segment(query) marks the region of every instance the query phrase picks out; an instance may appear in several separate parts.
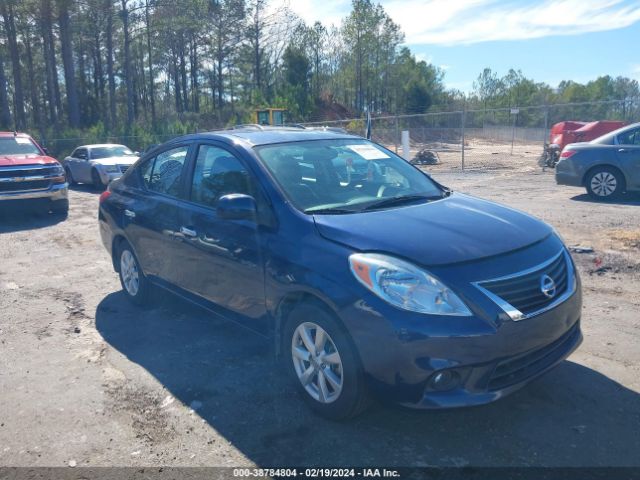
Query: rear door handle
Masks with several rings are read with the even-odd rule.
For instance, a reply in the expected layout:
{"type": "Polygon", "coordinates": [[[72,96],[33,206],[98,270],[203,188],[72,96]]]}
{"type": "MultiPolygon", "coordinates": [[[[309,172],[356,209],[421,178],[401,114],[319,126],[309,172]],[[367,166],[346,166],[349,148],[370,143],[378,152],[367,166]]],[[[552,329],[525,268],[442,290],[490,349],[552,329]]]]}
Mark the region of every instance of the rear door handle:
{"type": "Polygon", "coordinates": [[[187,237],[189,237],[193,238],[197,236],[197,232],[195,230],[182,226],[180,229],[180,233],[187,237]]]}
{"type": "Polygon", "coordinates": [[[136,215],[134,211],[127,209],[125,209],[124,212],[125,216],[126,216],[133,219],[134,217],[135,219],[136,215]]]}

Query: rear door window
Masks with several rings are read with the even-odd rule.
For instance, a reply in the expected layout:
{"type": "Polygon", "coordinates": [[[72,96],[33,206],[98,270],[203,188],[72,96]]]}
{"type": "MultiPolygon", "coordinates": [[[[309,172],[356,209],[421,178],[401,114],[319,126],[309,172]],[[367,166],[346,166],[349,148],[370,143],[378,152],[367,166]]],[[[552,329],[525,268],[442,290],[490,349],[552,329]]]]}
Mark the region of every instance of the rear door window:
{"type": "Polygon", "coordinates": [[[144,185],[148,190],[167,195],[179,197],[181,192],[181,182],[185,163],[189,148],[188,146],[180,146],[160,153],[154,158],[150,159],[141,165],[140,172],[144,185]]]}
{"type": "Polygon", "coordinates": [[[633,145],[640,146],[640,129],[634,129],[623,133],[618,136],[618,143],[622,145],[633,145]]]}

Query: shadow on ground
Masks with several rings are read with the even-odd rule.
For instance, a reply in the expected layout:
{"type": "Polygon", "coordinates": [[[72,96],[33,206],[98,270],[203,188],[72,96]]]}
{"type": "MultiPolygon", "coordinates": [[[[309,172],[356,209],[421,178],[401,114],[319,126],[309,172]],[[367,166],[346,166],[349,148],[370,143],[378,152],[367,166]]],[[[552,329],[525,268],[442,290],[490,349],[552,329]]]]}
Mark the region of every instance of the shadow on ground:
{"type": "Polygon", "coordinates": [[[35,209],[25,208],[17,211],[5,212],[0,212],[0,234],[5,233],[9,233],[28,230],[39,229],[53,226],[67,219],[67,215],[48,213],[35,209]]]}
{"type": "Polygon", "coordinates": [[[634,192],[627,192],[619,198],[610,200],[603,201],[599,201],[594,199],[587,194],[582,194],[571,197],[571,200],[582,202],[592,203],[596,204],[613,205],[636,205],[640,206],[640,193],[634,192]]]}
{"type": "Polygon", "coordinates": [[[188,406],[194,401],[203,402],[198,414],[250,460],[262,466],[288,465],[355,466],[377,465],[418,466],[432,465],[551,466],[640,465],[640,396],[596,371],[568,361],[514,395],[488,406],[457,410],[418,412],[381,405],[348,423],[332,423],[319,418],[308,410],[273,358],[265,340],[177,299],[160,299],[154,308],[145,310],[134,308],[119,291],[105,297],[99,305],[95,316],[98,331],[109,344],[153,375],[178,399],[188,406]]]}
{"type": "Polygon", "coordinates": [[[75,183],[77,184],[69,185],[69,189],[73,191],[79,192],[90,193],[98,195],[102,193],[105,189],[98,189],[91,184],[87,183],[88,184],[80,183],[75,183]]]}

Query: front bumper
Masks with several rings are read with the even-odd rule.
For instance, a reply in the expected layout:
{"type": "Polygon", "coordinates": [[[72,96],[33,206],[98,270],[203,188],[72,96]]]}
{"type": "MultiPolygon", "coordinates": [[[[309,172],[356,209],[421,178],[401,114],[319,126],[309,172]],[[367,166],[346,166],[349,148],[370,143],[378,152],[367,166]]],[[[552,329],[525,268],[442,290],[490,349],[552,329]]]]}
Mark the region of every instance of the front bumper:
{"type": "Polygon", "coordinates": [[[449,335],[442,332],[430,336],[422,327],[401,329],[389,335],[381,342],[371,338],[363,342],[361,336],[356,337],[356,341],[371,390],[383,399],[415,408],[427,409],[461,407],[485,404],[499,399],[517,390],[563,361],[578,347],[582,340],[580,326],[581,294],[579,284],[576,292],[567,300],[553,309],[539,315],[519,321],[507,320],[496,330],[461,334],[452,329],[449,335]],[[440,392],[432,387],[436,375],[445,372],[453,373],[457,379],[455,387],[440,392]]]}
{"type": "Polygon", "coordinates": [[[488,363],[462,367],[453,370],[461,373],[462,377],[459,386],[449,391],[443,392],[432,391],[427,387],[422,397],[417,402],[405,403],[405,406],[424,409],[449,408],[480,405],[492,402],[504,397],[520,389],[533,380],[556,366],[568,357],[582,343],[582,335],[579,320],[571,328],[560,337],[549,344],[527,352],[505,357],[501,360],[488,363]]]}
{"type": "Polygon", "coordinates": [[[63,183],[61,184],[52,184],[49,188],[40,190],[31,190],[11,192],[6,192],[0,193],[0,203],[7,201],[25,201],[38,199],[43,200],[48,200],[52,202],[57,201],[62,201],[68,198],[68,183],[63,183]]]}

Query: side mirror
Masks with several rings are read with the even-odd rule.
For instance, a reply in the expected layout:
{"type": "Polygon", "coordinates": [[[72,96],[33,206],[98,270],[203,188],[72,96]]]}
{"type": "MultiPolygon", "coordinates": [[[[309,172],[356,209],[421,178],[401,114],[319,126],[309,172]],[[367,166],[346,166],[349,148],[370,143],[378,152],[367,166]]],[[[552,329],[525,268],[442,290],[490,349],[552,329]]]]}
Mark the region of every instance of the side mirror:
{"type": "Polygon", "coordinates": [[[47,154],[49,157],[49,152],[47,148],[46,147],[42,147],[42,149],[46,156],[47,154]]]}
{"type": "Polygon", "coordinates": [[[135,151],[132,153],[136,156],[140,156],[140,152],[139,151],[135,151]]]}
{"type": "Polygon", "coordinates": [[[228,220],[251,220],[256,218],[257,210],[255,199],[249,195],[239,194],[228,194],[219,198],[217,205],[217,213],[218,217],[228,220]]]}

